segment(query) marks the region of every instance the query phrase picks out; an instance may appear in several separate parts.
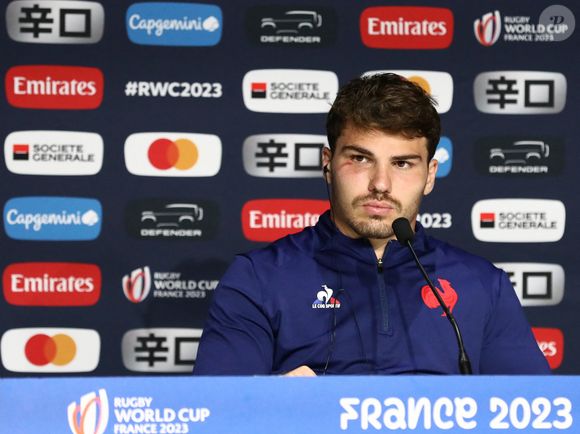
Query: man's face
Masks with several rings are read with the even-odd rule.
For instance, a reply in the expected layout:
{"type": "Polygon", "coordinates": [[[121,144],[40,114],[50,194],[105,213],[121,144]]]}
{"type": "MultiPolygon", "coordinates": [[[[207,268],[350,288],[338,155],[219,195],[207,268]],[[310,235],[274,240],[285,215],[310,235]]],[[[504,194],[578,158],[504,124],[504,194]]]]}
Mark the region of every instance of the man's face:
{"type": "Polygon", "coordinates": [[[327,182],[331,184],[332,207],[334,223],[342,233],[352,238],[367,238],[372,240],[393,239],[392,222],[399,217],[406,217],[414,228],[415,222],[422,196],[430,193],[433,189],[437,167],[437,160],[431,160],[428,164],[427,138],[408,139],[401,135],[394,135],[375,130],[366,131],[347,126],[338,139],[333,155],[327,147],[323,152],[323,164],[328,166],[327,182]]]}

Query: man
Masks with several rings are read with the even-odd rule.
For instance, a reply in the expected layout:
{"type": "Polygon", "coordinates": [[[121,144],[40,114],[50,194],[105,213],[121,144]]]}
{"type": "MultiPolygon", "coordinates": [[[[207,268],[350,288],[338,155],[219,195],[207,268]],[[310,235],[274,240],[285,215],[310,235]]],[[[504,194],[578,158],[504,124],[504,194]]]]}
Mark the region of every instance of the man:
{"type": "Polygon", "coordinates": [[[323,150],[324,177],[330,188],[331,211],[322,215],[317,225],[282,239],[263,249],[237,256],[217,288],[199,349],[194,373],[198,375],[244,375],[397,374],[418,373],[459,374],[457,341],[451,327],[417,269],[408,248],[396,241],[391,225],[398,216],[407,217],[415,232],[413,247],[459,324],[474,374],[549,374],[549,368],[534,339],[519,302],[505,273],[486,261],[428,236],[416,221],[421,199],[433,190],[438,162],[433,158],[440,135],[440,122],[432,100],[420,87],[393,73],[354,79],[341,89],[328,115],[327,130],[330,148],[323,150]]]}

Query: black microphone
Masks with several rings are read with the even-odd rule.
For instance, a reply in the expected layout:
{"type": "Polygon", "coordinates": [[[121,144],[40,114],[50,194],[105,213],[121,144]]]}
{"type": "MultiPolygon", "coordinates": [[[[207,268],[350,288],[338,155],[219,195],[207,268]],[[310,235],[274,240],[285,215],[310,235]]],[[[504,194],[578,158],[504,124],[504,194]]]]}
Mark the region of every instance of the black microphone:
{"type": "Polygon", "coordinates": [[[408,220],[404,217],[399,217],[392,223],[392,228],[397,239],[401,244],[405,245],[409,248],[416,263],[420,271],[427,283],[446,315],[451,324],[457,339],[459,354],[459,370],[461,374],[466,375],[472,374],[470,361],[467,355],[458,325],[454,317],[426,273],[417,256],[413,248],[411,243],[414,237],[414,233],[408,220]]]}

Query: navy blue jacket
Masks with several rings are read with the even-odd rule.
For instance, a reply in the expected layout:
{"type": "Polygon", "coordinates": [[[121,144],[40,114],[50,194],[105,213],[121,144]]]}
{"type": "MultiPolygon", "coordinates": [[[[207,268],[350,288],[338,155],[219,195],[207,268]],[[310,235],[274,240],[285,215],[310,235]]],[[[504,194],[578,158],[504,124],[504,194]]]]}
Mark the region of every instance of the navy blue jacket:
{"type": "MultiPolygon", "coordinates": [[[[458,374],[458,352],[456,338],[447,319],[419,273],[408,249],[396,241],[388,242],[381,264],[367,239],[350,239],[337,230],[327,211],[315,226],[279,240],[265,248],[237,256],[216,289],[200,345],[194,370],[195,375],[254,375],[283,373],[305,364],[320,374],[402,374],[413,373],[458,374]]],[[[418,223],[413,246],[431,279],[439,289],[459,324],[474,374],[550,374],[550,369],[533,336],[520,304],[506,274],[487,261],[426,235],[418,223]]]]}

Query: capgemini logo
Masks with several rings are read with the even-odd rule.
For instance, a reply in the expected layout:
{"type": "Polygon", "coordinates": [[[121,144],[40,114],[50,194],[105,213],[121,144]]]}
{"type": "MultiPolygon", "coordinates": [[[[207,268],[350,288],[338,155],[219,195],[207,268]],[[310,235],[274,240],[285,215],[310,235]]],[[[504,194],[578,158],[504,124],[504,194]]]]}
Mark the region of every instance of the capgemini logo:
{"type": "Polygon", "coordinates": [[[501,31],[501,21],[500,12],[497,10],[492,13],[491,12],[483,15],[481,19],[476,19],[474,22],[474,30],[475,36],[479,43],[486,47],[491,46],[496,43],[499,38],[501,31]]]}
{"type": "Polygon", "coordinates": [[[109,414],[109,409],[106,389],[99,389],[98,395],[94,392],[87,393],[80,398],[80,404],[74,401],[70,403],[67,409],[68,421],[70,429],[73,434],[103,434],[107,426],[109,414]]]}
{"type": "Polygon", "coordinates": [[[134,303],[140,303],[148,296],[151,286],[151,275],[149,266],[144,267],[133,270],[130,275],[125,275],[122,280],[123,291],[128,300],[134,303]]]}

